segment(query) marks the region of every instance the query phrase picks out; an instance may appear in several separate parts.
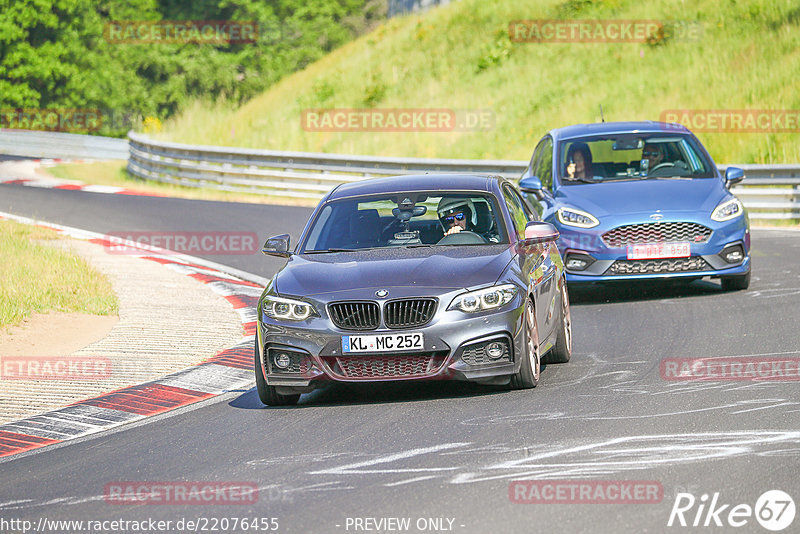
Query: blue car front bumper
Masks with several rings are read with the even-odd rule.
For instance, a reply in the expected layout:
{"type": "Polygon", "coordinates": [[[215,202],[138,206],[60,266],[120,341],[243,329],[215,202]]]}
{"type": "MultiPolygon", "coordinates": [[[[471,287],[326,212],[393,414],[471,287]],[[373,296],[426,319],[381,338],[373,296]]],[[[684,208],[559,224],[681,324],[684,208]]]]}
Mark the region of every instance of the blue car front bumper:
{"type": "Polygon", "coordinates": [[[622,217],[590,229],[574,228],[552,220],[561,234],[558,244],[566,265],[567,281],[573,283],[713,277],[743,275],[751,269],[749,225],[746,216],[723,222],[716,222],[707,218],[702,220],[692,213],[680,213],[658,223],[686,223],[702,225],[711,231],[707,238],[697,242],[690,241],[690,256],[686,258],[666,258],[642,260],[628,260],[628,246],[612,246],[604,234],[619,227],[634,225],[656,225],[653,220],[644,221],[635,215],[622,217]],[[582,269],[570,268],[570,258],[586,259],[591,263],[582,269]],[[738,247],[742,251],[741,258],[732,262],[725,258],[731,247],[738,247]]]}

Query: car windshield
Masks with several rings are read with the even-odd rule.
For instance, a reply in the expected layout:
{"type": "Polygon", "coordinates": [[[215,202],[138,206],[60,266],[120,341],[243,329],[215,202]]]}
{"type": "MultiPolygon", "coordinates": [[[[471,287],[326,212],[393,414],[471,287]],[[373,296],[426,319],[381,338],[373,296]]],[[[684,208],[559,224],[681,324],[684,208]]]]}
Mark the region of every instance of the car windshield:
{"type": "Polygon", "coordinates": [[[711,178],[715,176],[713,166],[692,137],[685,135],[671,135],[663,133],[651,134],[633,134],[598,136],[565,140],[559,144],[559,171],[562,184],[592,183],[636,179],[659,178],[711,178]]]}
{"type": "Polygon", "coordinates": [[[493,196],[473,193],[445,193],[433,192],[396,193],[378,196],[347,198],[326,203],[317,213],[308,231],[302,253],[337,252],[375,248],[444,246],[453,245],[488,245],[508,242],[496,200],[493,196]],[[444,234],[450,230],[450,234],[460,233],[459,237],[444,234]],[[457,225],[461,230],[453,230],[457,225]]]}

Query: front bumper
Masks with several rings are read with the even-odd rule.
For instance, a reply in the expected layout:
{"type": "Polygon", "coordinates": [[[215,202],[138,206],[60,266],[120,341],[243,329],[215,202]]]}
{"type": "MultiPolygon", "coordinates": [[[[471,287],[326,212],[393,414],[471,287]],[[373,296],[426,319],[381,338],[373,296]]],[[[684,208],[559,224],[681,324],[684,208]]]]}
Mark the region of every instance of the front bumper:
{"type": "MultiPolygon", "coordinates": [[[[641,280],[690,278],[695,279],[705,277],[733,276],[745,274],[750,271],[750,257],[748,256],[741,264],[723,269],[718,269],[676,272],[606,275],[580,274],[567,272],[566,278],[568,283],[605,282],[621,282],[641,280]]],[[[609,267],[614,262],[611,260],[603,263],[609,267]]],[[[708,261],[709,256],[701,256],[704,260],[708,261]]]]}
{"type": "Polygon", "coordinates": [[[685,259],[675,258],[659,260],[636,260],[630,263],[627,259],[627,247],[610,247],[603,239],[603,234],[617,227],[634,224],[647,224],[634,218],[585,230],[559,225],[560,236],[559,249],[565,259],[567,281],[573,283],[714,277],[746,274],[751,269],[749,225],[746,216],[735,220],[718,223],[708,220],[700,220],[683,213],[675,219],[663,222],[689,222],[704,225],[712,231],[706,242],[691,242],[691,256],[685,259]],[[568,260],[573,254],[590,256],[594,262],[582,270],[570,269],[568,260]],[[740,245],[744,255],[739,262],[730,263],[723,258],[722,251],[740,245]]]}
{"type": "Polygon", "coordinates": [[[368,331],[347,331],[338,329],[327,316],[313,318],[296,325],[276,321],[266,316],[259,310],[259,327],[257,331],[261,368],[267,383],[284,391],[310,391],[328,382],[364,382],[422,380],[462,380],[490,384],[506,383],[509,377],[519,371],[519,355],[523,353],[522,319],[524,308],[524,298],[518,294],[514,300],[498,311],[469,314],[458,311],[438,310],[431,321],[423,327],[404,330],[380,328],[368,331]],[[342,336],[353,335],[395,334],[405,332],[421,332],[424,336],[424,349],[418,352],[404,352],[342,353],[342,336]],[[390,368],[410,368],[419,364],[419,358],[429,357],[430,361],[424,372],[396,373],[373,376],[354,376],[346,369],[369,370],[374,362],[376,367],[386,368],[386,358],[395,359],[390,368]],[[492,340],[505,340],[509,352],[496,360],[476,357],[473,347],[492,340]],[[302,356],[300,363],[289,372],[278,370],[270,359],[271,350],[277,349],[291,351],[302,356]]]}

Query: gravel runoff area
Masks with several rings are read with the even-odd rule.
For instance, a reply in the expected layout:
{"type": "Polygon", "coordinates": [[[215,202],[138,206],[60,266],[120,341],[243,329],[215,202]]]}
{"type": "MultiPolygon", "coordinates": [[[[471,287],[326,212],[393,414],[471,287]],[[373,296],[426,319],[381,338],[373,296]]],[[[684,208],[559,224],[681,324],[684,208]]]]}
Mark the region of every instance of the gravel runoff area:
{"type": "Polygon", "coordinates": [[[110,364],[107,377],[92,380],[38,379],[0,379],[0,424],[23,418],[130,385],[146,382],[197,363],[240,341],[244,335],[241,317],[223,297],[214,293],[208,285],[155,262],[137,257],[108,253],[103,246],[78,239],[66,238],[58,243],[78,254],[109,278],[119,299],[119,321],[105,338],[68,355],[55,353],[51,356],[68,356],[75,359],[94,358],[110,364]]]}

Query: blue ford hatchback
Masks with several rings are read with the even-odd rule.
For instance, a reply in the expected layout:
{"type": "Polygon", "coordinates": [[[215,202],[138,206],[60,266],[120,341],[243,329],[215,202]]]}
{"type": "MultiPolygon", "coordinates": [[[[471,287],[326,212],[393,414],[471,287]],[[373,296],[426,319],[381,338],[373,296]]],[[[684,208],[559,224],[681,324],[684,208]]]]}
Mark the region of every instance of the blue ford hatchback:
{"type": "Polygon", "coordinates": [[[696,137],[682,125],[656,122],[611,122],[570,126],[552,130],[540,140],[518,187],[541,212],[542,219],[553,224],[561,234],[557,245],[564,259],[568,282],[602,282],[665,278],[697,279],[704,277],[720,277],[723,290],[747,289],[751,270],[749,220],[741,202],[728,189],[745,178],[742,169],[730,167],[721,175],[711,157],[696,137]]]}

